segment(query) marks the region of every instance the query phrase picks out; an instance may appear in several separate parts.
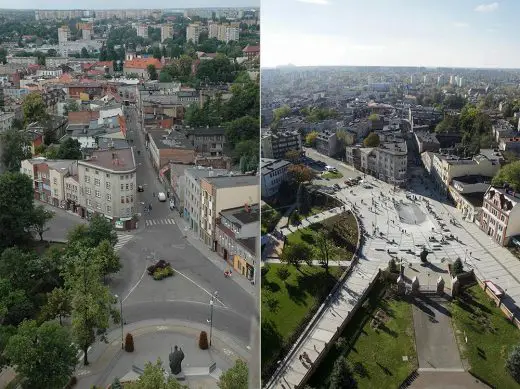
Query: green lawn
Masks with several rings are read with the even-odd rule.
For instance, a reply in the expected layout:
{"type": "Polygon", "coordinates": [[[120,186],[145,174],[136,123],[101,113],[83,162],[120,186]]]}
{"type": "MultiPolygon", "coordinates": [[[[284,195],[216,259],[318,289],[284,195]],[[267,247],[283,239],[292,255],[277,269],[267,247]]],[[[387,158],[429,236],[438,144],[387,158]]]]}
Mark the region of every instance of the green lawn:
{"type": "Polygon", "coordinates": [[[497,388],[520,388],[519,384],[514,381],[505,368],[505,362],[512,346],[520,343],[520,330],[510,323],[502,312],[477,284],[466,290],[461,300],[455,300],[451,305],[454,326],[461,352],[462,357],[468,360],[471,367],[471,371],[497,388]],[[467,335],[468,343],[465,342],[464,333],[467,335]]]}
{"type": "Polygon", "coordinates": [[[339,172],[326,172],[321,175],[321,178],[326,179],[338,179],[343,178],[343,174],[339,172]]]}
{"type": "Polygon", "coordinates": [[[330,269],[330,275],[327,275],[322,267],[302,265],[298,271],[294,266],[289,266],[290,274],[289,278],[284,282],[278,277],[277,269],[285,265],[279,264],[270,264],[268,272],[262,277],[262,343],[261,347],[262,369],[264,373],[272,368],[277,360],[283,357],[295,340],[297,334],[293,335],[299,327],[306,324],[314,314],[319,305],[335,284],[340,275],[342,270],[338,267],[330,269]]]}
{"type": "Polygon", "coordinates": [[[261,230],[262,236],[272,231],[276,226],[278,222],[282,216],[280,212],[275,209],[267,204],[263,204],[261,208],[261,230]]]}
{"type": "Polygon", "coordinates": [[[341,356],[346,356],[353,370],[359,389],[386,388],[397,388],[417,366],[412,315],[412,308],[409,303],[391,295],[385,296],[385,288],[383,283],[378,283],[374,287],[363,306],[358,310],[341,335],[340,339],[324,359],[310,380],[309,384],[312,388],[325,389],[329,387],[329,379],[334,362],[341,356]],[[380,318],[378,329],[374,325],[376,315],[380,318]],[[403,356],[407,356],[409,361],[403,361],[403,356]]]}

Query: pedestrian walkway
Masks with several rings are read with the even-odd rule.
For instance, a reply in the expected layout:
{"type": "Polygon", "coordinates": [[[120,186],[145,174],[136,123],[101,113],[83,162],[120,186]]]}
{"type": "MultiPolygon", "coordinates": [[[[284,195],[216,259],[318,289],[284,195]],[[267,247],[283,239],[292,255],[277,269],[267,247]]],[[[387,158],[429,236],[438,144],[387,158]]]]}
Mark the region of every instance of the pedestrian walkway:
{"type": "Polygon", "coordinates": [[[170,219],[149,220],[145,220],[145,227],[149,227],[163,225],[175,225],[175,220],[172,218],[168,218],[170,219]]]}
{"type": "Polygon", "coordinates": [[[134,238],[134,235],[127,234],[118,232],[117,231],[118,241],[114,247],[114,250],[117,251],[119,250],[131,240],[134,238]]]}

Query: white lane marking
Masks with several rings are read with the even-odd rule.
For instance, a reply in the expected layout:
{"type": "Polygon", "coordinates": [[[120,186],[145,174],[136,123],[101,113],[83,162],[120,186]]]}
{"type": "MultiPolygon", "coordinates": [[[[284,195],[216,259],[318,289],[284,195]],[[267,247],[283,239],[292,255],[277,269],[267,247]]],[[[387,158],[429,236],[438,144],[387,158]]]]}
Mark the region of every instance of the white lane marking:
{"type": "MultiPolygon", "coordinates": [[[[175,272],[179,274],[198,287],[210,296],[210,297],[214,295],[208,291],[200,285],[196,283],[196,282],[184,274],[172,267],[172,268],[175,272]]],[[[227,308],[225,304],[217,297],[215,297],[215,300],[219,302],[224,308],[227,308]]]]}
{"type": "Polygon", "coordinates": [[[123,304],[126,300],[134,290],[135,290],[142,280],[147,272],[147,267],[149,266],[145,266],[145,268],[140,278],[137,282],[130,290],[126,296],[122,301],[123,304]]]}

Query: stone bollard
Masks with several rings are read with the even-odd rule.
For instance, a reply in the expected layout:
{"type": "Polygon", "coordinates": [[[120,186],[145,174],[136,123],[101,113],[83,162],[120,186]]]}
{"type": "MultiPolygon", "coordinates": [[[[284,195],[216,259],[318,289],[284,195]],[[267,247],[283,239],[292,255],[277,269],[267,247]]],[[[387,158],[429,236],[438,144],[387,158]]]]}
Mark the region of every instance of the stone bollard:
{"type": "Polygon", "coordinates": [[[420,284],[417,276],[415,276],[412,280],[411,288],[412,294],[412,295],[416,295],[419,294],[420,286],[420,284]]]}
{"type": "Polygon", "coordinates": [[[438,279],[437,282],[437,286],[436,290],[439,295],[443,295],[444,294],[445,282],[441,275],[438,279]]]}
{"type": "Polygon", "coordinates": [[[405,295],[406,291],[406,284],[403,276],[401,274],[397,279],[397,291],[399,295],[405,295]]]}
{"type": "Polygon", "coordinates": [[[460,293],[461,286],[458,277],[454,277],[453,279],[452,277],[452,283],[451,296],[453,297],[457,297],[460,293]]]}

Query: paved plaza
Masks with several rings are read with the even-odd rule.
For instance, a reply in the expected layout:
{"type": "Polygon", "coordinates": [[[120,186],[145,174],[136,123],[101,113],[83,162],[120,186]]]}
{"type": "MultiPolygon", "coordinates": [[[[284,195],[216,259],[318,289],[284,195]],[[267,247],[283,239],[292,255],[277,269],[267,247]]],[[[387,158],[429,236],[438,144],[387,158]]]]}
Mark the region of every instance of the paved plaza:
{"type": "Polygon", "coordinates": [[[365,242],[359,253],[359,261],[348,278],[331,301],[324,304],[320,318],[310,323],[308,328],[284,360],[280,362],[280,367],[268,384],[268,388],[293,388],[301,383],[309,367],[309,363],[299,357],[305,351],[311,362],[315,361],[326,343],[332,339],[338,327],[349,314],[354,306],[365,293],[371,281],[376,277],[378,270],[386,268],[391,257],[399,264],[405,267],[405,276],[410,280],[417,276],[422,288],[432,289],[440,276],[445,280],[446,287],[450,287],[451,282],[447,269],[448,264],[460,257],[466,270],[473,270],[480,279],[493,281],[507,293],[504,303],[512,312],[520,313],[516,302],[520,301],[520,279],[514,274],[520,274],[520,261],[505,248],[499,246],[473,223],[464,220],[455,208],[439,201],[435,193],[429,191],[418,182],[411,192],[401,189],[367,176],[360,186],[343,188],[334,195],[356,213],[362,223],[366,233],[365,242]],[[429,251],[428,264],[422,264],[419,255],[423,248],[429,251]]]}

